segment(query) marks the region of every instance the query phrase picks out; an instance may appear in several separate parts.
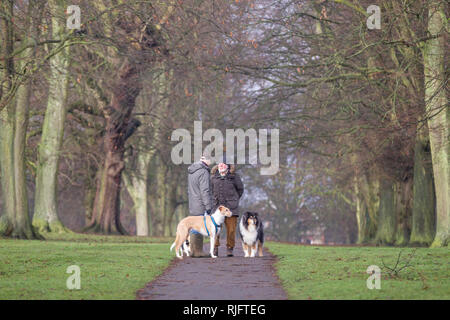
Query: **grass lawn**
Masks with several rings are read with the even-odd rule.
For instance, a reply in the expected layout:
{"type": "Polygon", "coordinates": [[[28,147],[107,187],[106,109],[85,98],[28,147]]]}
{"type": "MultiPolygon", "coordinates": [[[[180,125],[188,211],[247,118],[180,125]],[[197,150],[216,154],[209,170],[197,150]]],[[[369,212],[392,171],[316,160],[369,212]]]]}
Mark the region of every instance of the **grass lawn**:
{"type": "Polygon", "coordinates": [[[282,284],[286,291],[289,299],[450,299],[450,250],[446,248],[406,248],[380,247],[336,247],[306,246],[268,242],[265,246],[280,259],[276,264],[277,272],[282,284]],[[381,289],[367,290],[366,281],[369,276],[366,272],[369,265],[378,265],[381,269],[381,289]],[[397,276],[391,276],[383,266],[383,260],[385,265],[391,268],[395,265],[400,250],[403,250],[399,266],[403,266],[409,255],[415,250],[414,256],[410,261],[410,266],[400,271],[397,276]]]}
{"type": "Polygon", "coordinates": [[[0,299],[135,299],[135,292],[163,271],[174,257],[173,252],[169,253],[169,239],[163,239],[117,236],[98,236],[79,234],[71,234],[63,236],[46,235],[46,241],[37,241],[0,239],[0,299]],[[66,286],[67,278],[72,275],[65,272],[70,265],[79,265],[81,272],[81,290],[69,290],[66,286]]]}

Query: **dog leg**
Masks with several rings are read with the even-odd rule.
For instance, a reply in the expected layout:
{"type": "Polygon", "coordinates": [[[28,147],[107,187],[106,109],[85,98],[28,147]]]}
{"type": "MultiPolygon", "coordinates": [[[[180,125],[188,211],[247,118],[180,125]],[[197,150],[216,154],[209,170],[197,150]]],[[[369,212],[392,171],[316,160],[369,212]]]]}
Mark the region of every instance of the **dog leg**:
{"type": "Polygon", "coordinates": [[[182,254],[186,252],[186,244],[184,241],[181,246],[181,250],[182,254]]]}
{"type": "Polygon", "coordinates": [[[263,257],[263,245],[259,240],[258,242],[258,253],[259,257],[263,257]]]}
{"type": "Polygon", "coordinates": [[[252,245],[251,248],[251,252],[250,257],[255,257],[256,251],[256,243],[252,245]]]}
{"type": "Polygon", "coordinates": [[[218,257],[214,255],[214,249],[215,239],[215,235],[211,235],[210,238],[210,254],[212,258],[216,258],[218,257]]]}
{"type": "Polygon", "coordinates": [[[177,258],[182,259],[183,259],[182,248],[181,250],[181,245],[177,245],[176,250],[176,254],[177,258]]]}
{"type": "Polygon", "coordinates": [[[249,246],[243,242],[243,245],[244,257],[249,257],[249,246]]]}
{"type": "Polygon", "coordinates": [[[218,257],[214,255],[214,245],[216,242],[216,237],[215,233],[214,235],[212,234],[210,238],[209,236],[209,253],[211,254],[211,258],[216,258],[218,257]]]}
{"type": "Polygon", "coordinates": [[[188,230],[177,230],[177,233],[175,250],[177,258],[182,259],[183,259],[183,247],[184,243],[188,237],[189,235],[188,230]]]}
{"type": "Polygon", "coordinates": [[[183,246],[185,254],[189,257],[190,255],[190,248],[191,247],[187,246],[186,242],[184,242],[183,246]]]}
{"type": "Polygon", "coordinates": [[[175,253],[177,258],[182,259],[182,254],[180,257],[180,246],[179,239],[180,241],[180,236],[177,232],[176,238],[170,249],[171,251],[175,246],[175,253]]]}

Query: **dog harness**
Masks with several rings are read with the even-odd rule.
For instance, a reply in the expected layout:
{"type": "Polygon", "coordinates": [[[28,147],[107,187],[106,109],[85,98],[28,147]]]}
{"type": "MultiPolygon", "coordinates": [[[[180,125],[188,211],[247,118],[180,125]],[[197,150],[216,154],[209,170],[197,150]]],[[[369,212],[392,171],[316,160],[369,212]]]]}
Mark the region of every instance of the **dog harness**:
{"type": "MultiPolygon", "coordinates": [[[[215,227],[215,233],[217,234],[218,229],[219,227],[216,223],[213,217],[211,215],[210,218],[211,216],[211,221],[212,221],[215,227]]],[[[204,218],[204,225],[207,232],[207,235],[210,236],[210,234],[206,224],[206,216],[202,217],[204,218]]]]}

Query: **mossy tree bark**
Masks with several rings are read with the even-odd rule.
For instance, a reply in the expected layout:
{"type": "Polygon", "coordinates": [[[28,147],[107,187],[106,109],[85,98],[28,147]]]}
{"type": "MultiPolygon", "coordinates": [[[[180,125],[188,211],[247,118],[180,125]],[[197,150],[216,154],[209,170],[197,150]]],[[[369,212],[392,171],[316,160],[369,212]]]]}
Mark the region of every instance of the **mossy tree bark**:
{"type": "Polygon", "coordinates": [[[167,168],[160,157],[157,157],[156,180],[156,184],[157,188],[156,193],[156,202],[155,209],[153,213],[158,217],[157,219],[158,223],[155,229],[156,235],[160,236],[164,236],[165,226],[166,199],[167,197],[167,168]]]}
{"type": "MultiPolygon", "coordinates": [[[[16,95],[0,113],[0,159],[2,188],[5,206],[5,214],[1,217],[0,226],[0,234],[16,238],[31,239],[42,238],[32,227],[28,209],[28,198],[27,194],[25,160],[26,133],[27,129],[30,98],[30,88],[31,82],[28,80],[17,89],[16,95]]],[[[0,45],[2,56],[7,58],[3,59],[2,72],[2,92],[7,92],[17,68],[24,74],[28,72],[26,64],[27,59],[33,58],[34,53],[32,49],[26,49],[20,54],[17,66],[14,65],[12,54],[14,48],[13,17],[13,1],[6,1],[1,4],[1,9],[4,14],[0,17],[0,21],[3,32],[0,45]]],[[[29,33],[35,35],[33,12],[33,3],[30,2],[28,8],[28,17],[27,24],[29,33]]]]}
{"type": "Polygon", "coordinates": [[[436,0],[429,1],[428,16],[428,30],[429,34],[436,37],[427,41],[424,48],[425,100],[428,122],[434,179],[436,198],[436,233],[432,246],[436,247],[448,245],[450,236],[450,109],[446,98],[445,81],[445,24],[447,21],[445,14],[444,2],[436,0]]]}
{"type": "Polygon", "coordinates": [[[358,179],[359,183],[359,187],[360,193],[365,204],[365,224],[364,239],[361,243],[366,243],[370,242],[374,239],[377,228],[378,212],[380,204],[380,184],[378,175],[377,170],[373,170],[366,174],[361,175],[358,179]]]}
{"type": "MultiPolygon", "coordinates": [[[[58,217],[57,210],[57,184],[58,166],[62,145],[62,141],[67,108],[66,104],[67,98],[69,78],[69,45],[50,60],[50,67],[49,90],[46,110],[39,149],[36,177],[36,188],[34,214],[32,223],[35,228],[42,232],[53,232],[62,233],[70,231],[65,228],[58,217]]],[[[48,2],[50,11],[52,12],[52,31],[54,39],[61,38],[64,31],[65,20],[61,20],[56,12],[61,12],[65,9],[65,5],[54,0],[48,2]]]]}
{"type": "Polygon", "coordinates": [[[369,241],[369,235],[367,231],[368,218],[367,209],[364,199],[360,191],[359,184],[356,177],[354,179],[354,199],[356,206],[356,216],[358,232],[358,236],[357,243],[361,244],[365,243],[369,241]]]}
{"type": "Polygon", "coordinates": [[[403,246],[408,244],[410,235],[411,225],[412,191],[412,179],[406,177],[403,181],[390,181],[384,178],[380,188],[380,203],[377,218],[377,229],[374,242],[379,245],[398,245],[403,246]]]}
{"type": "MultiPolygon", "coordinates": [[[[0,218],[0,235],[10,235],[13,230],[13,223],[15,215],[14,171],[13,160],[13,138],[14,128],[13,107],[11,103],[0,111],[0,162],[1,172],[2,194],[4,205],[3,210],[3,214],[0,218]]],[[[13,1],[4,1],[0,3],[0,9],[2,13],[0,17],[0,23],[2,32],[0,32],[0,56],[3,57],[11,56],[14,48],[13,38],[14,40],[12,21],[7,17],[13,15],[13,1]]],[[[13,58],[0,60],[1,67],[0,68],[0,94],[2,95],[10,90],[11,84],[11,78],[14,73],[14,69],[13,58]]]]}
{"type": "Polygon", "coordinates": [[[377,230],[375,238],[375,243],[382,245],[391,245],[395,242],[396,220],[396,212],[395,199],[396,187],[395,183],[386,180],[381,184],[380,191],[380,202],[378,216],[377,230]]]}
{"type": "Polygon", "coordinates": [[[396,217],[396,224],[395,245],[401,246],[405,246],[409,243],[411,231],[412,208],[413,194],[413,181],[411,177],[405,177],[404,180],[396,183],[395,203],[396,217]]]}
{"type": "Polygon", "coordinates": [[[414,245],[427,246],[431,244],[434,238],[436,225],[435,224],[435,205],[436,207],[431,157],[430,148],[427,128],[425,123],[418,131],[416,139],[414,162],[414,178],[413,195],[412,220],[410,244],[414,245]]]}

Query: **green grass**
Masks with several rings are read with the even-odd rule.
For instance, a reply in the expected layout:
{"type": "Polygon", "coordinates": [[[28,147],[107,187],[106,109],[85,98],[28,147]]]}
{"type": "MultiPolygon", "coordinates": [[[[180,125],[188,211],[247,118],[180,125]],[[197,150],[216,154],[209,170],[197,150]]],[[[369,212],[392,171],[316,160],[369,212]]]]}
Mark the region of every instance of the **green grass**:
{"type": "Polygon", "coordinates": [[[446,248],[438,248],[434,249],[424,248],[363,247],[340,247],[306,246],[268,242],[266,247],[280,259],[275,265],[280,280],[288,295],[288,299],[450,299],[450,250],[446,248]],[[369,265],[378,265],[381,269],[381,289],[367,290],[366,281],[369,276],[366,272],[369,265]],[[383,266],[383,260],[385,265],[392,268],[395,264],[400,250],[403,250],[400,266],[404,265],[406,258],[416,249],[415,253],[410,262],[410,266],[400,271],[397,276],[391,276],[383,266]]]}
{"type": "Polygon", "coordinates": [[[0,239],[0,299],[134,299],[136,291],[162,272],[174,257],[173,253],[169,252],[169,239],[144,238],[117,236],[96,236],[80,234],[71,234],[62,236],[46,235],[46,241],[13,240],[0,239]],[[81,290],[69,290],[66,286],[67,279],[71,274],[66,273],[67,267],[71,265],[79,265],[81,272],[81,290]]]}
{"type": "MultiPolygon", "coordinates": [[[[161,273],[175,256],[168,250],[173,238],[151,238],[116,236],[103,236],[79,234],[74,233],[66,235],[45,235],[47,241],[36,241],[0,239],[0,299],[134,299],[136,291],[161,273]],[[69,290],[66,286],[66,280],[70,275],[66,271],[69,265],[78,265],[81,270],[81,290],[69,290]]],[[[450,252],[448,248],[429,249],[425,248],[355,247],[325,247],[305,246],[268,242],[266,247],[280,259],[276,264],[279,277],[290,299],[450,299],[450,252]],[[416,250],[410,266],[399,272],[398,276],[390,276],[383,267],[383,262],[390,267],[394,265],[400,250],[403,250],[402,260],[416,250]],[[382,269],[381,290],[368,290],[365,282],[369,276],[366,272],[368,265],[379,265],[382,269]]]]}

